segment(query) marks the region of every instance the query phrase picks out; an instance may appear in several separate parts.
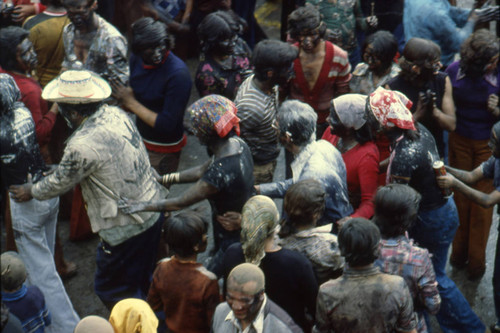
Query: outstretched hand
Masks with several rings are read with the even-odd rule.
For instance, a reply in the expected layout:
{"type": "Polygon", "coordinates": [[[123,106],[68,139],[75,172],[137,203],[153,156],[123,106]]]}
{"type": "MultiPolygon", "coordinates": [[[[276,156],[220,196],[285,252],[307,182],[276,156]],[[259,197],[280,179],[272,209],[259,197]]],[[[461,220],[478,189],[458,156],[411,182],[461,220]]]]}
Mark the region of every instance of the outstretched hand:
{"type": "Polygon", "coordinates": [[[448,189],[454,186],[455,177],[449,173],[445,174],[447,175],[439,176],[437,177],[437,181],[440,188],[447,189],[448,189]]]}
{"type": "Polygon", "coordinates": [[[132,214],[137,212],[144,211],[146,207],[146,205],[144,202],[140,202],[123,198],[125,199],[122,199],[118,200],[118,208],[125,214],[132,214]]]}

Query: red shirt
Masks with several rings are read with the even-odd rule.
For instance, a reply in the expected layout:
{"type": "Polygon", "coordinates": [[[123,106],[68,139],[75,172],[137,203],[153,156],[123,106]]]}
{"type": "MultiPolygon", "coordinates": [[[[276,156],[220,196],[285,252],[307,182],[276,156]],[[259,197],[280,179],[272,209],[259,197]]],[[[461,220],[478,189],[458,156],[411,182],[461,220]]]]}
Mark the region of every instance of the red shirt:
{"type": "Polygon", "coordinates": [[[31,78],[0,69],[0,73],[5,73],[11,75],[14,79],[21,92],[21,100],[30,111],[35,124],[36,137],[39,145],[42,146],[48,143],[50,139],[50,135],[56,119],[56,114],[52,112],[48,112],[48,106],[46,101],[41,98],[42,90],[38,82],[31,78]]]}
{"type": "MultiPolygon", "coordinates": [[[[351,217],[361,217],[369,219],[374,215],[374,204],[372,200],[378,187],[379,165],[379,152],[377,146],[372,142],[367,142],[362,145],[358,144],[353,148],[342,154],[343,159],[346,167],[347,177],[347,183],[349,194],[349,201],[355,210],[351,217]]],[[[321,138],[336,146],[340,138],[330,133],[330,127],[328,127],[321,138]]]]}
{"type": "Polygon", "coordinates": [[[154,311],[163,310],[166,317],[166,323],[169,329],[174,332],[195,333],[209,332],[212,318],[216,307],[220,301],[220,297],[218,284],[216,276],[204,268],[201,263],[191,262],[181,262],[175,256],[159,262],[153,274],[153,280],[150,287],[147,300],[151,307],[154,311]]]}

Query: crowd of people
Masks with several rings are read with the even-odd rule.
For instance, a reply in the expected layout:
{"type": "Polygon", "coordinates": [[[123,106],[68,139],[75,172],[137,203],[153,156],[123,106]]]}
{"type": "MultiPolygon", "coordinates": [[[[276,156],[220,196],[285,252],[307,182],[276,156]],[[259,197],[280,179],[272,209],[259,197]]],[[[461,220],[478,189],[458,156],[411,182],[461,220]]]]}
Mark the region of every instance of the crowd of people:
{"type": "Polygon", "coordinates": [[[2,214],[6,232],[6,251],[1,254],[2,332],[243,332],[431,332],[430,316],[435,316],[442,332],[500,332],[500,242],[494,262],[493,291],[497,320],[488,329],[445,271],[451,246],[450,265],[465,270],[470,281],[481,279],[486,271],[486,246],[492,222],[492,207],[500,202],[500,76],[498,35],[481,27],[500,16],[499,7],[477,0],[472,9],[457,8],[446,0],[366,1],[283,1],[282,41],[267,38],[254,19],[255,0],[126,0],[122,2],[99,0],[2,0],[0,19],[0,144],[2,214]],[[61,281],[74,275],[76,265],[65,260],[56,224],[62,219],[70,220],[72,240],[98,234],[93,290],[111,314],[108,320],[95,314],[80,319],[61,281]],[[179,162],[190,134],[208,151],[208,159],[195,167],[179,171],[179,162]],[[189,206],[207,199],[212,210],[209,218],[189,206]],[[275,175],[281,148],[285,148],[285,180],[275,175]],[[200,59],[193,77],[185,61],[195,53],[200,59]],[[171,184],[190,183],[182,194],[170,195],[171,184]],[[193,82],[200,98],[189,106],[193,82]],[[283,198],[283,210],[276,206],[274,198],[283,198]],[[197,255],[207,252],[207,259],[201,263],[197,255]]]}

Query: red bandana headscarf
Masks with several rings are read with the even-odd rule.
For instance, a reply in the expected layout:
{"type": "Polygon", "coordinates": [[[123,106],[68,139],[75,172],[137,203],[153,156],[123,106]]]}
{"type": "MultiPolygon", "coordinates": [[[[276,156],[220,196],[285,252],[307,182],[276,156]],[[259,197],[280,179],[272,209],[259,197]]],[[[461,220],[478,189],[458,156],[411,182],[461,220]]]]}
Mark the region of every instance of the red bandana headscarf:
{"type": "Polygon", "coordinates": [[[412,113],[409,111],[413,104],[405,95],[397,91],[387,90],[381,87],[379,87],[370,95],[369,104],[371,111],[382,126],[388,128],[395,126],[402,129],[407,129],[416,130],[412,113]]]}

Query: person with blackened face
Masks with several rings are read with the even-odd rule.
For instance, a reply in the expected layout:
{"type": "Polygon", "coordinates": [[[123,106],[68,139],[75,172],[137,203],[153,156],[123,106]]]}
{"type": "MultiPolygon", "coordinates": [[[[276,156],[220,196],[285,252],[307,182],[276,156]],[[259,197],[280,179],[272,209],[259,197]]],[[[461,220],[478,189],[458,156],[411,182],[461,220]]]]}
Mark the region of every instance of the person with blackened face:
{"type": "Polygon", "coordinates": [[[34,120],[37,140],[42,152],[45,162],[50,163],[51,161],[48,152],[48,144],[58,111],[57,108],[53,108],[49,111],[47,102],[41,98],[42,90],[38,82],[31,77],[31,73],[37,64],[37,55],[30,40],[28,39],[29,31],[19,27],[12,26],[0,30],[0,67],[0,73],[7,73],[13,77],[21,93],[21,100],[30,111],[34,120]]]}
{"type": "Polygon", "coordinates": [[[224,11],[217,11],[206,16],[198,27],[198,35],[201,42],[202,51],[201,58],[195,77],[195,82],[198,92],[201,97],[211,94],[219,94],[233,100],[241,84],[251,73],[250,57],[251,53],[250,49],[246,43],[238,34],[241,30],[241,23],[230,12],[224,11]]]}
{"type": "Polygon", "coordinates": [[[297,41],[294,45],[299,48],[299,56],[294,62],[295,77],[291,82],[289,88],[289,98],[297,99],[310,105],[318,115],[317,128],[318,139],[328,126],[326,119],[329,114],[330,103],[333,98],[349,92],[349,82],[351,78],[351,68],[346,51],[324,39],[326,28],[319,11],[310,5],[296,9],[288,18],[289,35],[297,41]]]}
{"type": "Polygon", "coordinates": [[[113,89],[113,95],[122,105],[125,109],[132,112],[137,116],[136,124],[146,146],[152,166],[161,174],[176,172],[179,164],[181,151],[187,141],[184,131],[183,119],[190,94],[192,85],[189,71],[185,63],[171,51],[174,41],[166,26],[163,22],[148,17],[137,20],[132,26],[132,37],[131,41],[132,53],[130,57],[130,83],[127,87],[117,79],[112,79],[110,83],[113,89]]]}
{"type": "Polygon", "coordinates": [[[74,132],[67,141],[62,160],[52,173],[35,183],[28,182],[9,188],[12,199],[19,203],[29,202],[33,197],[40,200],[56,197],[73,188],[76,184],[80,184],[92,230],[100,235],[100,243],[97,249],[96,268],[94,291],[110,310],[116,302],[128,297],[145,298],[149,287],[151,277],[155,264],[163,218],[159,213],[147,213],[133,216],[124,214],[117,207],[116,200],[124,196],[137,200],[157,200],[166,196],[168,192],[156,181],[141,137],[132,120],[118,107],[108,105],[103,102],[111,95],[111,88],[108,83],[96,74],[88,71],[67,70],[47,85],[42,92],[42,98],[57,103],[63,117],[74,132]]]}
{"type": "Polygon", "coordinates": [[[278,88],[284,88],[290,80],[294,77],[293,62],[297,57],[297,49],[286,43],[274,40],[265,40],[258,43],[253,51],[252,60],[255,74],[247,78],[241,85],[235,99],[235,103],[238,109],[238,116],[241,121],[241,136],[251,149],[254,162],[254,177],[257,184],[272,181],[279,153],[278,139],[273,124],[276,119],[277,111],[280,99],[278,88]]]}
{"type": "Polygon", "coordinates": [[[129,76],[129,71],[127,59],[127,42],[117,29],[95,13],[97,6],[97,0],[63,0],[63,5],[67,12],[68,17],[71,23],[65,27],[63,35],[65,58],[62,64],[63,70],[70,69],[78,70],[83,69],[95,72],[107,80],[112,79],[118,79],[123,84],[127,83],[129,76]]]}
{"type": "Polygon", "coordinates": [[[452,87],[451,82],[447,74],[441,71],[442,65],[440,61],[441,51],[439,46],[432,41],[420,38],[413,38],[407,42],[403,51],[403,55],[399,61],[401,72],[387,83],[386,88],[402,92],[407,97],[414,103],[410,110],[413,113],[415,120],[425,126],[433,136],[436,142],[440,158],[445,158],[448,149],[447,144],[444,138],[444,131],[454,131],[456,126],[455,107],[452,94],[452,87]]]}
{"type": "Polygon", "coordinates": [[[266,296],[265,291],[265,279],[264,274],[258,266],[248,263],[237,265],[230,273],[228,279],[226,301],[218,306],[214,315],[212,323],[212,331],[220,333],[241,332],[302,332],[302,329],[296,325],[290,316],[266,296]]]}

